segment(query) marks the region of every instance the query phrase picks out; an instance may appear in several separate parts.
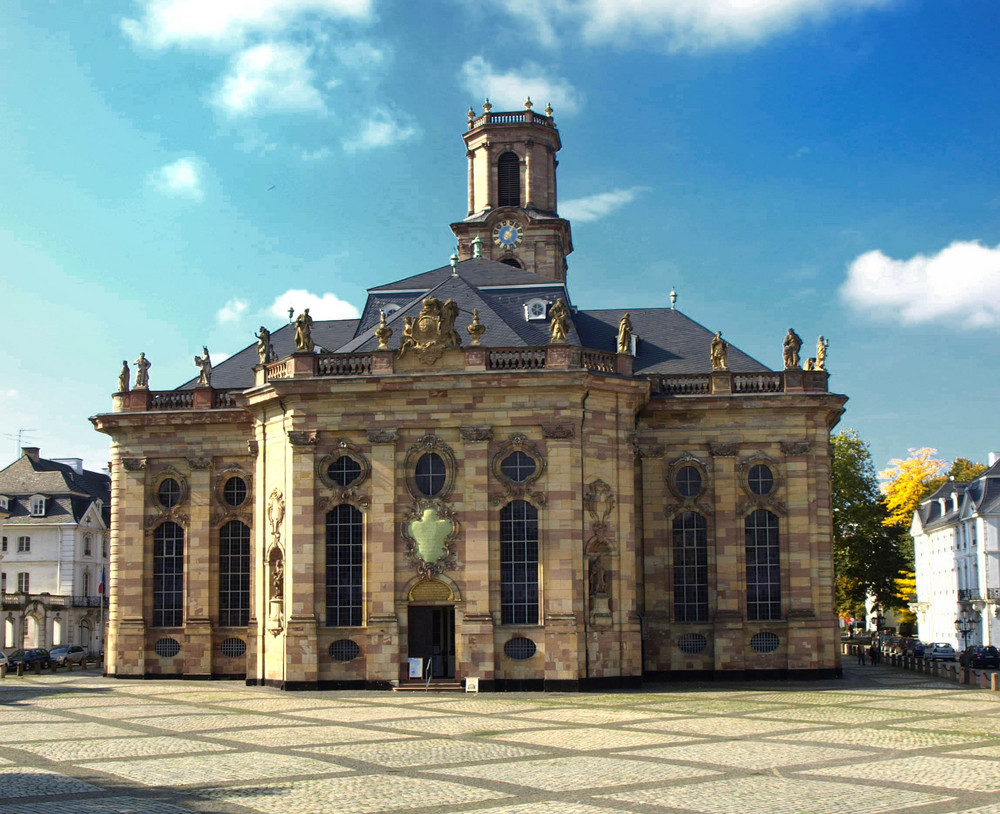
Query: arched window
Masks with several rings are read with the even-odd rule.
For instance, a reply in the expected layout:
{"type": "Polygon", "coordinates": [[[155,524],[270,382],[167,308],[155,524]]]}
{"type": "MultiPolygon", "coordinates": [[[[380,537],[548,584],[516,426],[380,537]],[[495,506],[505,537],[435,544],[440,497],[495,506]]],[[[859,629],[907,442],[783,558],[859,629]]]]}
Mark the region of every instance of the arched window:
{"type": "Polygon", "coordinates": [[[512,206],[517,207],[521,205],[520,182],[520,160],[514,152],[505,152],[499,158],[497,164],[498,192],[498,206],[512,206]]]}
{"type": "Polygon", "coordinates": [[[358,626],[362,625],[363,565],[363,518],[360,511],[348,504],[340,504],[326,514],[326,624],[331,627],[358,626]]]}
{"type": "Polygon", "coordinates": [[[501,624],[519,624],[534,625],[538,623],[538,518],[537,509],[525,501],[515,500],[503,507],[500,513],[500,576],[501,598],[501,624]]]}
{"type": "Polygon", "coordinates": [[[182,527],[175,523],[168,521],[157,527],[154,532],[153,569],[153,627],[180,627],[183,623],[183,577],[184,533],[182,527]]]}
{"type": "Polygon", "coordinates": [[[250,528],[240,521],[229,521],[222,526],[219,533],[219,625],[223,627],[242,627],[248,623],[250,599],[250,528]]]}
{"type": "Polygon", "coordinates": [[[691,511],[678,514],[673,521],[674,616],[677,622],[699,622],[708,620],[708,562],[707,525],[705,517],[691,511]]]}
{"type": "Polygon", "coordinates": [[[781,619],[779,517],[761,508],[748,515],[745,521],[747,604],[747,619],[751,621],[776,620],[781,619]]]}
{"type": "Polygon", "coordinates": [[[90,595],[90,575],[89,571],[83,571],[82,591],[82,595],[86,597],[90,595]]]}

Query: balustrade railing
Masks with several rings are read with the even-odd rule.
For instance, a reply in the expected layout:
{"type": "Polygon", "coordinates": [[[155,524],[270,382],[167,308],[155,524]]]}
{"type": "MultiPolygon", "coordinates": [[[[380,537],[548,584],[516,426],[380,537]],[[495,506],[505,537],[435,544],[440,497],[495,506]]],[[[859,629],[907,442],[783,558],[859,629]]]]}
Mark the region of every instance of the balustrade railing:
{"type": "Polygon", "coordinates": [[[546,350],[542,348],[514,348],[512,349],[489,349],[487,359],[487,368],[491,370],[516,370],[541,369],[545,367],[546,359],[546,350]]]}
{"type": "Polygon", "coordinates": [[[194,396],[193,391],[168,391],[164,392],[156,392],[151,394],[149,409],[154,410],[165,410],[190,409],[193,405],[194,396]]]}
{"type": "Polygon", "coordinates": [[[584,368],[598,372],[612,374],[617,372],[617,355],[613,353],[608,352],[583,349],[581,355],[581,361],[584,368]]]}
{"type": "Polygon", "coordinates": [[[489,124],[496,125],[538,124],[554,128],[554,122],[550,117],[541,115],[529,110],[511,112],[485,113],[469,121],[470,130],[489,124]]]}
{"type": "Polygon", "coordinates": [[[733,390],[737,393],[773,393],[782,391],[784,379],[782,373],[754,373],[750,374],[733,374],[733,390]]]}
{"type": "Polygon", "coordinates": [[[657,395],[696,395],[709,394],[711,390],[711,380],[709,375],[654,375],[649,377],[652,384],[653,393],[657,395]]]}
{"type": "Polygon", "coordinates": [[[343,376],[370,375],[372,371],[372,354],[327,354],[317,357],[317,373],[321,376],[343,376]]]}

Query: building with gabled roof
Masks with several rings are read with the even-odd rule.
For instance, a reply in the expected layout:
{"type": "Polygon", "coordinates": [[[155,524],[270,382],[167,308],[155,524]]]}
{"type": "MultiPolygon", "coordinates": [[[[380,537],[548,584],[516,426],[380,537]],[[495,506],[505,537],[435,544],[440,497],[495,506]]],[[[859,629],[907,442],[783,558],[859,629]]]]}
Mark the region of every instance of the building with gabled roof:
{"type": "Polygon", "coordinates": [[[989,454],[989,469],[968,483],[948,481],[920,503],[911,525],[914,548],[917,600],[911,607],[917,615],[919,636],[926,641],[948,641],[958,649],[975,644],[1000,645],[1000,453],[989,454]],[[957,629],[956,622],[963,612],[975,623],[964,633],[957,629]]]}
{"type": "Polygon", "coordinates": [[[650,678],[836,675],[840,668],[831,543],[829,434],[847,398],[830,393],[821,353],[802,368],[797,349],[774,371],[670,306],[589,310],[575,305],[567,284],[570,224],[557,215],[554,153],[562,146],[550,112],[524,111],[470,115],[467,134],[469,213],[451,226],[459,245],[449,264],[371,288],[358,320],[312,321],[306,312],[212,369],[208,381],[193,379],[169,391],[127,386],[113,396],[113,411],[92,418],[97,429],[110,435],[114,505],[108,672],[119,677],[234,677],[285,688],[390,687],[424,673],[437,680],[478,679],[480,689],[628,687],[650,678]]]}
{"type": "Polygon", "coordinates": [[[49,648],[61,644],[82,644],[95,657],[103,647],[103,586],[109,564],[108,549],[111,492],[109,475],[85,470],[80,459],[44,459],[37,447],[25,447],[19,459],[0,471],[0,511],[6,512],[0,546],[0,590],[3,606],[3,623],[0,627],[0,648],[37,647],[49,648]]]}

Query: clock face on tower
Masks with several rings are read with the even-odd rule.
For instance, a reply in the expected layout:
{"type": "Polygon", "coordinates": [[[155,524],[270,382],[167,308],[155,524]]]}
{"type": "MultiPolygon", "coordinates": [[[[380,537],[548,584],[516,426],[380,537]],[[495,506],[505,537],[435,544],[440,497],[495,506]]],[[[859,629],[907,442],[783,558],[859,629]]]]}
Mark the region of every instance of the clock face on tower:
{"type": "Polygon", "coordinates": [[[500,220],[493,229],[493,240],[496,245],[507,249],[511,249],[515,248],[521,244],[523,237],[523,228],[517,221],[509,220],[500,220]]]}

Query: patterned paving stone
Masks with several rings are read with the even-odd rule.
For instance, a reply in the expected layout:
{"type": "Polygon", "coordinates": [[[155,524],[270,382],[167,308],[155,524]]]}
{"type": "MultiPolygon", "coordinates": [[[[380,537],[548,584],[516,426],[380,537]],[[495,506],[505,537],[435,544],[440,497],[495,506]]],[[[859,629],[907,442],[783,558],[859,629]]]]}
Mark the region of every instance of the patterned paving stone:
{"type": "Polygon", "coordinates": [[[637,723],[629,725],[629,729],[648,731],[652,730],[690,735],[699,735],[709,737],[742,737],[752,735],[760,735],[816,728],[820,725],[806,723],[800,724],[785,720],[777,721],[757,720],[741,718],[711,717],[702,718],[681,718],[652,722],[637,723]]]}
{"type": "Polygon", "coordinates": [[[743,814],[762,811],[761,802],[766,801],[766,814],[798,814],[818,812],[825,814],[875,814],[901,811],[907,808],[947,800],[948,796],[875,786],[848,784],[764,776],[753,776],[732,780],[713,781],[670,788],[643,790],[604,795],[604,799],[660,806],[710,814],[743,814]]]}
{"type": "Polygon", "coordinates": [[[47,723],[43,725],[28,723],[19,723],[3,726],[2,737],[5,744],[16,748],[18,744],[39,741],[120,737],[124,734],[123,730],[113,726],[95,723],[74,721],[74,722],[47,723]]]}
{"type": "Polygon", "coordinates": [[[956,757],[915,756],[874,762],[848,767],[838,767],[816,770],[814,774],[878,781],[884,780],[959,790],[974,789],[979,792],[1000,790],[1000,775],[994,762],[974,758],[956,757]]]}
{"type": "Polygon", "coordinates": [[[749,713],[751,717],[797,721],[808,721],[831,724],[860,724],[876,722],[898,720],[899,716],[898,711],[873,708],[829,706],[809,707],[801,706],[772,711],[749,713]]]}
{"type": "Polygon", "coordinates": [[[577,791],[584,789],[670,781],[695,777],[704,777],[719,774],[711,769],[676,766],[648,761],[593,756],[575,757],[565,757],[520,761],[489,765],[453,767],[445,771],[452,777],[473,777],[550,791],[577,791]]]}
{"type": "Polygon", "coordinates": [[[127,797],[119,797],[110,799],[94,800],[74,800],[70,809],[65,801],[43,803],[30,803],[18,806],[17,810],[18,814],[65,814],[71,810],[73,814],[190,814],[193,810],[161,801],[127,797]]]}
{"type": "Polygon", "coordinates": [[[410,740],[416,736],[392,732],[315,724],[308,725],[269,727],[254,729],[235,730],[212,733],[212,737],[236,743],[278,747],[298,747],[312,744],[351,743],[410,740]]]}
{"type": "Polygon", "coordinates": [[[897,730],[882,727],[872,728],[825,729],[786,734],[782,734],[777,738],[784,741],[804,741],[846,744],[871,747],[886,750],[913,750],[936,746],[944,746],[978,741],[982,736],[923,731],[897,730]]]}
{"type": "Polygon", "coordinates": [[[1000,759],[1000,742],[995,742],[988,745],[974,748],[964,749],[950,753],[954,755],[971,756],[985,757],[989,758],[1000,759]]]}
{"type": "Polygon", "coordinates": [[[443,702],[435,705],[433,709],[442,712],[458,713],[511,714],[527,713],[537,710],[543,710],[549,708],[544,705],[522,701],[499,698],[489,695],[464,696],[462,700],[443,702]]]}
{"type": "Polygon", "coordinates": [[[85,792],[95,792],[100,789],[89,783],[45,769],[32,767],[0,767],[0,787],[3,791],[0,797],[0,803],[6,799],[22,797],[48,795],[58,795],[85,792]]]}
{"type": "Polygon", "coordinates": [[[398,721],[382,721],[376,722],[383,727],[392,727],[395,731],[414,732],[440,736],[445,735],[483,737],[505,732],[544,726],[544,723],[506,718],[492,718],[481,716],[442,716],[430,718],[415,718],[398,721]]]}
{"type": "Polygon", "coordinates": [[[294,711],[325,707],[329,705],[321,699],[300,699],[293,697],[285,697],[259,697],[243,698],[219,701],[218,706],[236,710],[271,711],[294,711]]]}
{"type": "Polygon", "coordinates": [[[381,776],[373,783],[371,778],[354,776],[313,779],[290,783],[265,784],[234,788],[214,789],[199,792],[205,799],[235,804],[270,814],[274,812],[293,812],[297,814],[376,814],[383,811],[412,811],[446,805],[452,806],[506,798],[508,794],[431,779],[381,776]]]}
{"type": "Polygon", "coordinates": [[[551,800],[549,801],[540,801],[511,806],[491,807],[485,810],[490,814],[609,814],[610,809],[603,806],[598,807],[585,804],[551,800]]]}
{"type": "Polygon", "coordinates": [[[176,732],[219,732],[236,728],[260,727],[268,723],[267,719],[259,715],[219,712],[212,710],[203,710],[195,714],[188,714],[152,717],[138,717],[125,719],[124,722],[176,732]]]}
{"type": "Polygon", "coordinates": [[[411,709],[398,707],[394,705],[377,707],[369,706],[360,706],[344,707],[337,705],[328,705],[317,709],[305,709],[286,713],[297,718],[306,718],[327,721],[375,723],[421,718],[443,717],[445,713],[440,713],[425,709],[411,709]]]}
{"type": "Polygon", "coordinates": [[[643,757],[655,757],[671,760],[697,762],[758,770],[821,763],[837,760],[869,758],[870,753],[842,748],[817,747],[761,741],[754,742],[745,740],[677,745],[652,749],[636,750],[628,753],[643,757]]]}
{"type": "Polygon", "coordinates": [[[414,739],[402,742],[377,743],[311,747],[302,750],[307,752],[347,758],[397,768],[462,763],[489,760],[502,760],[541,754],[538,750],[497,743],[473,743],[440,739],[414,739]]]}
{"type": "Polygon", "coordinates": [[[593,709],[564,708],[560,709],[526,712],[518,716],[527,721],[548,721],[581,723],[597,725],[644,721],[653,722],[666,716],[671,716],[675,714],[649,709],[638,709],[618,710],[603,708],[593,709]]]}
{"type": "Polygon", "coordinates": [[[883,708],[916,713],[977,714],[1000,713],[1000,706],[988,696],[971,697],[929,698],[920,699],[916,705],[911,698],[890,698],[878,699],[877,703],[883,708]]]}
{"type": "Polygon", "coordinates": [[[903,721],[890,725],[896,728],[914,728],[929,731],[937,731],[956,732],[974,735],[982,735],[987,736],[995,734],[1000,730],[1000,721],[992,717],[976,716],[951,716],[953,717],[925,719],[910,721],[903,721]]]}
{"type": "Polygon", "coordinates": [[[674,742],[695,740],[691,736],[666,733],[651,733],[635,731],[621,731],[597,728],[582,728],[574,729],[570,732],[562,728],[546,730],[523,732],[495,736],[495,739],[533,745],[583,751],[589,751],[599,749],[621,749],[668,744],[674,742]]]}
{"type": "Polygon", "coordinates": [[[40,708],[61,709],[78,709],[107,707],[109,699],[107,694],[76,692],[67,692],[55,695],[39,698],[33,701],[33,705],[40,708]]]}
{"type": "Polygon", "coordinates": [[[34,707],[3,707],[0,711],[0,719],[5,723],[51,722],[67,720],[65,716],[35,709],[34,707]]]}
{"type": "Polygon", "coordinates": [[[225,783],[285,778],[296,775],[339,774],[349,770],[335,764],[306,757],[266,753],[230,753],[213,754],[210,759],[197,756],[170,757],[124,761],[106,761],[89,763],[88,768],[109,773],[146,786],[202,785],[212,783],[225,783]]]}
{"type": "Polygon", "coordinates": [[[188,714],[192,713],[192,706],[155,701],[151,702],[132,704],[126,703],[120,705],[116,704],[96,709],[79,710],[80,714],[93,715],[99,715],[103,718],[122,720],[133,718],[148,718],[169,715],[188,714]]]}
{"type": "Polygon", "coordinates": [[[126,738],[113,738],[90,740],[47,741],[38,743],[22,744],[18,748],[49,760],[74,762],[85,760],[188,753],[224,751],[229,747],[209,742],[170,737],[131,736],[126,738]]]}

